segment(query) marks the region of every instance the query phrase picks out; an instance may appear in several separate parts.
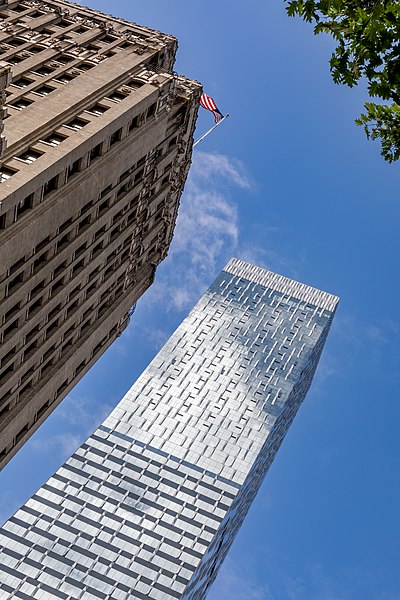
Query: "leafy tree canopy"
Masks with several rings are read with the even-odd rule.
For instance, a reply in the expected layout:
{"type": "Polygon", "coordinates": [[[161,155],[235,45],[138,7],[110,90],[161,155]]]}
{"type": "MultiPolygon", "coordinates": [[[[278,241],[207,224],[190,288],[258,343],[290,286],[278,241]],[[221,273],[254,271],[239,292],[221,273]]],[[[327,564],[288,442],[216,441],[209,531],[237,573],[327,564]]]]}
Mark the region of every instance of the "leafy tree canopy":
{"type": "Polygon", "coordinates": [[[337,83],[353,87],[362,76],[367,79],[370,96],[380,98],[386,102],[382,104],[369,102],[365,104],[366,112],[356,120],[357,124],[363,126],[368,139],[381,139],[381,153],[385,160],[392,162],[400,158],[400,0],[284,0],[287,5],[287,12],[290,16],[299,15],[306,21],[313,23],[315,35],[324,32],[332,35],[337,42],[337,46],[330,60],[330,67],[333,79],[337,83]]]}

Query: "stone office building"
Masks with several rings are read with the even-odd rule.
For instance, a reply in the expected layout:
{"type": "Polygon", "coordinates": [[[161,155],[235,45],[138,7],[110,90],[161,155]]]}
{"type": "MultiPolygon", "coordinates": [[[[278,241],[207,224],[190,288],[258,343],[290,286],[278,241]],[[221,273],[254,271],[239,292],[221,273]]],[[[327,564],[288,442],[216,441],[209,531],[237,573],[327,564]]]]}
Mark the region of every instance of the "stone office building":
{"type": "Polygon", "coordinates": [[[86,441],[27,503],[0,529],[0,595],[2,599],[43,600],[203,600],[311,384],[339,299],[332,295],[233,258],[104,423],[86,441]]]}
{"type": "Polygon", "coordinates": [[[193,135],[201,86],[172,72],[178,42],[173,37],[61,0],[0,2],[0,115],[1,119],[0,216],[0,467],[4,465],[125,328],[135,302],[152,283],[157,265],[166,256],[173,233],[181,193],[190,164],[193,135]]]}

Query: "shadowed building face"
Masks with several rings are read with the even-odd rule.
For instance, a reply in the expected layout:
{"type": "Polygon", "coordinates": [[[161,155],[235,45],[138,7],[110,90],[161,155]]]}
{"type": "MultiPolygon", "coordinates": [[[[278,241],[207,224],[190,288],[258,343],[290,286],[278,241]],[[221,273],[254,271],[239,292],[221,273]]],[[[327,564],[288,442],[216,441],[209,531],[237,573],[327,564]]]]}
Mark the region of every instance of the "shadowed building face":
{"type": "Polygon", "coordinates": [[[5,130],[0,142],[0,292],[0,469],[14,454],[126,327],[134,304],[153,281],[155,269],[167,253],[172,238],[180,198],[191,160],[192,138],[202,86],[172,72],[177,44],[173,37],[62,0],[26,1],[0,3],[0,131],[5,130]]]}
{"type": "Polygon", "coordinates": [[[30,598],[76,600],[84,598],[162,600],[169,598],[196,600],[204,598],[310,385],[336,309],[338,298],[233,258],[108,418],[62,467],[1,529],[0,590],[6,600],[18,589],[30,598]]]}

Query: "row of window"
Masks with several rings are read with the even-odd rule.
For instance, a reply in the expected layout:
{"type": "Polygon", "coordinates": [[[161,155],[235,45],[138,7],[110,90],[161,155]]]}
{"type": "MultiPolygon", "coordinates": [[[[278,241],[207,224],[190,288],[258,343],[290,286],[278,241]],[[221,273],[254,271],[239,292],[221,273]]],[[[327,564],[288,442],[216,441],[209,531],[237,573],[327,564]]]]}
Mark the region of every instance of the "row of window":
{"type": "MultiPolygon", "coordinates": [[[[125,263],[130,255],[131,235],[129,232],[125,242],[107,256],[105,264],[94,269],[89,275],[85,295],[81,294],[81,286],[71,291],[66,304],[62,302],[52,309],[46,319],[49,325],[45,331],[47,338],[58,330],[63,321],[59,319],[61,312],[64,316],[64,320],[70,317],[94,292],[120,265],[125,263]],[[50,322],[58,315],[57,321],[50,322]],[[98,276],[101,271],[102,275],[101,280],[98,276]]],[[[66,278],[65,271],[68,266],[67,260],[56,267],[50,278],[55,282],[50,289],[50,299],[54,298],[65,286],[70,278],[76,275],[100,253],[104,251],[103,246],[106,238],[112,243],[121,233],[120,219],[121,211],[115,215],[110,224],[112,232],[89,250],[87,241],[75,250],[74,257],[75,262],[66,278]],[[57,278],[63,273],[61,279],[57,278]]],[[[35,316],[42,308],[47,299],[47,294],[40,294],[49,287],[45,278],[31,290],[29,304],[25,317],[29,319],[35,316]]],[[[21,325],[20,321],[21,317],[13,319],[20,311],[22,302],[18,301],[8,312],[5,316],[4,341],[8,340],[21,325]]],[[[40,329],[38,324],[26,334],[24,360],[30,357],[37,346],[40,329]]],[[[0,365],[5,367],[2,376],[7,378],[14,369],[15,364],[7,366],[8,361],[12,359],[18,349],[14,346],[3,358],[0,365]]],[[[128,219],[134,219],[138,204],[138,197],[134,197],[123,211],[128,219]]],[[[99,317],[108,309],[108,292],[104,292],[100,298],[99,317]]],[[[33,269],[40,269],[47,261],[46,253],[42,253],[33,263],[33,269]]],[[[9,288],[21,284],[25,273],[21,272],[9,282],[9,288]]],[[[97,238],[106,231],[104,226],[95,233],[92,241],[93,245],[97,238]]],[[[58,242],[61,251],[65,240],[63,236],[58,242]]],[[[120,285],[121,289],[116,292],[117,297],[122,290],[123,273],[120,277],[121,281],[120,285]]],[[[137,256],[141,254],[140,240],[138,240],[137,256]]],[[[85,313],[93,314],[94,307],[90,307],[85,313]]],[[[153,252],[155,248],[151,248],[146,254],[153,252]]],[[[86,220],[85,216],[81,222],[86,220]]],[[[122,232],[126,231],[124,226],[122,232]]]]}
{"type": "MultiPolygon", "coordinates": [[[[56,147],[69,136],[67,131],[79,131],[92,121],[92,117],[96,118],[105,113],[111,106],[105,102],[119,103],[130,94],[128,93],[144,83],[131,80],[131,84],[124,85],[124,92],[117,90],[102,99],[84,111],[78,116],[58,127],[57,130],[43,139],[39,139],[37,143],[22,153],[8,160],[0,169],[0,183],[9,179],[22,168],[22,163],[28,164],[32,163],[45,153],[46,147],[56,147]]],[[[156,113],[157,101],[148,108],[146,112],[133,118],[129,125],[127,135],[156,113]]],[[[105,150],[104,143],[99,143],[90,153],[90,160],[87,166],[105,150]]],[[[108,148],[111,148],[114,144],[122,139],[122,127],[110,136],[108,148]]],[[[52,183],[46,184],[44,190],[44,195],[56,188],[58,182],[54,177],[52,183]]],[[[78,166],[78,160],[69,168],[67,175],[72,171],[75,173],[78,166]]],[[[2,228],[2,224],[0,219],[0,228],[2,228]]],[[[80,159],[79,164],[83,161],[80,159]]]]}
{"type": "MultiPolygon", "coordinates": [[[[57,22],[45,25],[52,34],[58,32],[58,29],[63,29],[70,28],[75,33],[81,34],[93,29],[93,27],[102,27],[105,21],[96,19],[93,15],[90,15],[90,26],[76,20],[72,20],[64,16],[60,18],[57,13],[54,13],[54,19],[58,19],[57,22]]],[[[16,19],[22,18],[28,20],[35,19],[46,15],[53,14],[30,6],[21,2],[17,5],[12,7],[4,7],[0,13],[0,20],[8,20],[14,24],[16,19]],[[21,13],[25,13],[23,16],[21,13]]],[[[113,42],[119,40],[119,37],[106,32],[101,39],[108,44],[113,42]]],[[[84,20],[88,15],[81,15],[84,20]]],[[[130,31],[125,32],[130,34],[130,31]]]]}
{"type": "MultiPolygon", "coordinates": [[[[135,196],[128,204],[121,202],[128,192],[138,186],[144,175],[144,168],[147,157],[143,157],[120,176],[116,187],[109,185],[101,191],[96,200],[92,200],[83,207],[77,216],[68,218],[58,229],[53,236],[49,236],[42,240],[33,250],[31,256],[36,257],[35,269],[45,264],[39,255],[54,238],[63,234],[62,238],[56,239],[58,253],[89,227],[90,223],[94,222],[101,218],[116,201],[121,207],[117,217],[119,221],[127,211],[127,227],[132,223],[137,216],[129,209],[138,204],[139,196],[135,196]]],[[[8,278],[6,296],[14,292],[27,274],[20,278],[20,272],[28,266],[29,256],[20,257],[0,278],[0,282],[8,278]]],[[[151,197],[156,195],[158,183],[154,181],[146,202],[146,213],[143,221],[149,220],[151,216],[153,221],[158,221],[165,205],[164,198],[150,211],[151,197]]],[[[20,214],[32,207],[33,194],[19,203],[17,209],[20,214]]],[[[167,182],[168,175],[162,179],[161,186],[167,182]]],[[[99,238],[100,232],[94,232],[95,241],[99,238]]],[[[147,233],[148,227],[144,224],[143,233],[147,233]]],[[[164,170],[170,171],[170,162],[164,170]]],[[[157,156],[163,156],[164,148],[161,153],[157,152],[157,156]]],[[[110,225],[116,224],[117,215],[110,225]]],[[[100,229],[105,231],[105,225],[100,229]]]]}
{"type": "MultiPolygon", "coordinates": [[[[98,344],[93,349],[90,356],[78,366],[76,368],[72,376],[66,379],[57,389],[52,399],[45,402],[34,416],[32,422],[25,424],[16,435],[11,445],[0,450],[0,464],[12,449],[12,448],[24,438],[36,421],[40,419],[49,409],[54,402],[59,400],[61,396],[65,394],[66,389],[70,386],[88,364],[97,358],[107,343],[115,338],[118,333],[118,325],[114,325],[106,336],[104,336],[98,344]]],[[[8,414],[12,407],[22,399],[26,393],[29,393],[33,386],[32,379],[18,390],[18,398],[13,399],[10,392],[6,393],[0,400],[0,421],[8,414]]],[[[43,363],[41,377],[44,377],[49,372],[50,368],[43,363]]],[[[48,352],[54,350],[54,346],[48,350],[48,352]]],[[[47,357],[42,360],[46,361],[47,357]]],[[[54,366],[52,361],[51,366],[54,366]]]]}

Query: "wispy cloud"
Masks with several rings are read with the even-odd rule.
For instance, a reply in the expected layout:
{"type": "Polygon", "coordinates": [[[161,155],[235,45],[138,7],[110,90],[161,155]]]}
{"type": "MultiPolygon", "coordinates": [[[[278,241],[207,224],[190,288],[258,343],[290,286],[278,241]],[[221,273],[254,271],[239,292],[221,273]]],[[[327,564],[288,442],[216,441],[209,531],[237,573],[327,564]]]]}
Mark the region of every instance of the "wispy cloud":
{"type": "MultiPolygon", "coordinates": [[[[52,435],[39,435],[31,440],[31,448],[39,453],[51,451],[59,453],[60,458],[64,459],[73,453],[84,440],[92,433],[111,411],[113,407],[107,404],[98,405],[96,401],[90,398],[81,397],[69,395],[63,402],[54,416],[57,420],[67,424],[70,431],[66,433],[55,433],[52,435]]],[[[57,423],[54,428],[57,429],[57,423]]]]}
{"type": "Polygon", "coordinates": [[[12,490],[3,489],[0,495],[0,526],[21,506],[21,501],[17,497],[14,491],[12,490]]]}
{"type": "Polygon", "coordinates": [[[247,565],[239,564],[228,557],[225,562],[212,589],[209,600],[273,600],[271,593],[267,586],[257,581],[257,577],[253,569],[247,565]]]}
{"type": "Polygon", "coordinates": [[[240,559],[228,556],[209,594],[208,600],[358,600],[366,597],[378,600],[393,600],[398,597],[390,586],[382,585],[382,573],[350,566],[345,568],[333,568],[329,573],[323,565],[318,563],[301,564],[301,573],[295,572],[299,565],[295,566],[282,556],[278,556],[275,550],[265,546],[254,549],[254,555],[240,556],[240,559]]]}
{"type": "Polygon", "coordinates": [[[63,455],[68,456],[74,452],[82,442],[82,436],[67,433],[63,434],[59,434],[44,438],[37,438],[31,441],[31,446],[32,450],[45,453],[55,450],[63,455]]]}
{"type": "Polygon", "coordinates": [[[362,360],[362,364],[374,368],[384,364],[386,373],[398,373],[400,360],[399,342],[400,334],[400,324],[386,319],[376,322],[365,322],[357,316],[348,313],[343,315],[340,311],[336,317],[331,338],[339,341],[341,348],[341,354],[337,356],[337,360],[340,364],[339,370],[345,373],[348,368],[353,368],[354,360],[362,360]]]}

